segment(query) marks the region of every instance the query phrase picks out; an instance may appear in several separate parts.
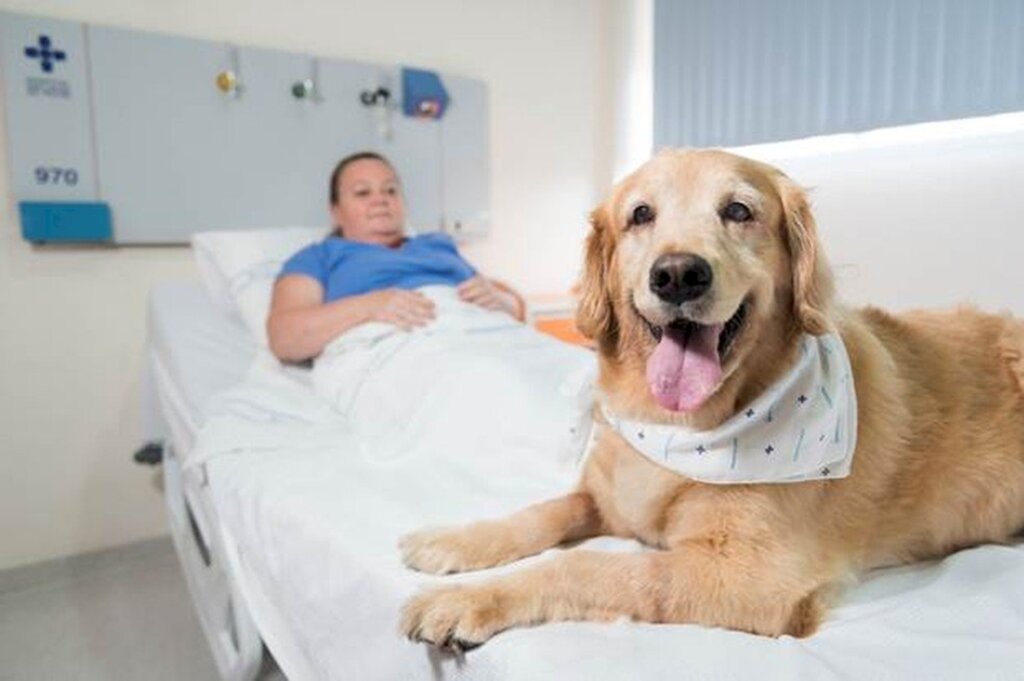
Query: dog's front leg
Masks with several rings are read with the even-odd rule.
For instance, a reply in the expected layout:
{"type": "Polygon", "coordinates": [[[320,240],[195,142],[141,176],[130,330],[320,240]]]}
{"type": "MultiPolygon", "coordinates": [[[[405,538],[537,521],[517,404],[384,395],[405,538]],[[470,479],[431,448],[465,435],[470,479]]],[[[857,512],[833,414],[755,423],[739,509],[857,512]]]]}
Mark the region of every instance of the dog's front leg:
{"type": "Polygon", "coordinates": [[[670,551],[633,554],[615,554],[577,550],[535,567],[481,583],[437,588],[413,597],[404,608],[400,630],[411,639],[458,648],[473,648],[504,629],[552,621],[571,620],[607,621],[621,617],[653,623],[695,623],[733,628],[767,635],[808,634],[817,622],[818,610],[813,597],[814,585],[796,575],[775,574],[770,560],[750,560],[753,556],[742,556],[739,562],[699,548],[683,548],[670,551]]]}
{"type": "Polygon", "coordinates": [[[420,571],[440,574],[487,568],[507,563],[542,551],[562,543],[595,535],[601,530],[601,520],[593,499],[589,493],[583,491],[530,506],[505,518],[475,522],[464,526],[421,530],[402,537],[399,544],[404,563],[409,567],[420,571]]]}

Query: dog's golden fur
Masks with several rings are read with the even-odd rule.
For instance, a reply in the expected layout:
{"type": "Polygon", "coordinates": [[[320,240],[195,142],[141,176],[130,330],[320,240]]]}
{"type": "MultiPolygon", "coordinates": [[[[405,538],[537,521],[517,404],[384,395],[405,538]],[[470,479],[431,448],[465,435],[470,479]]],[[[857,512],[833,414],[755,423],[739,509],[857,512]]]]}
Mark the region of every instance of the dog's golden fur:
{"type": "Polygon", "coordinates": [[[943,555],[980,542],[1003,542],[1024,525],[1024,324],[1010,317],[984,314],[971,308],[895,315],[876,309],[848,310],[833,302],[831,274],[819,248],[814,220],[802,189],[774,168],[718,151],[678,151],[662,153],[621,183],[593,214],[577,323],[598,344],[600,365],[599,387],[608,406],[626,418],[713,428],[759,394],[791,364],[799,335],[838,331],[848,349],[858,398],[858,441],[851,474],[844,479],[792,484],[712,485],[694,482],[651,462],[602,424],[577,491],[502,519],[411,534],[402,540],[404,562],[417,569],[441,573],[483,568],[513,561],[564,542],[604,533],[636,538],[660,551],[629,555],[572,550],[534,567],[480,583],[438,588],[413,597],[403,612],[402,630],[414,639],[458,646],[478,644],[505,628],[557,620],[606,620],[624,616],[647,622],[693,622],[768,635],[811,634],[822,620],[829,592],[858,571],[943,555]],[[660,309],[647,284],[652,260],[667,252],[696,252],[713,264],[715,289],[705,312],[709,324],[726,318],[746,299],[752,310],[724,362],[722,384],[696,411],[685,415],[660,408],[650,395],[643,368],[656,342],[639,314],[659,324],[660,309]],[[754,220],[734,225],[721,217],[721,205],[738,197],[753,208],[754,220]],[[651,224],[630,227],[629,214],[639,200],[651,204],[657,216],[651,224]]]}

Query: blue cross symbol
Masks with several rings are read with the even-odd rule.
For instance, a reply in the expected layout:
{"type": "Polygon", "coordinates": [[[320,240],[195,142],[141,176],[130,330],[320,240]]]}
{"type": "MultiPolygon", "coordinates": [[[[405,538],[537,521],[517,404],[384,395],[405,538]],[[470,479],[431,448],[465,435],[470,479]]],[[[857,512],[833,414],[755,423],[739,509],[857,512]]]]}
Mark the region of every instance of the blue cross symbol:
{"type": "Polygon", "coordinates": [[[797,400],[801,405],[805,403],[806,402],[808,398],[803,394],[801,394],[797,399],[797,400]]]}
{"type": "Polygon", "coordinates": [[[50,37],[45,35],[38,36],[38,47],[34,46],[29,46],[25,47],[24,54],[31,59],[39,59],[41,68],[44,73],[52,73],[54,62],[64,61],[66,57],[65,51],[52,49],[52,43],[50,37]]]}
{"type": "Polygon", "coordinates": [[[827,467],[822,468],[822,475],[826,477],[830,474],[831,470],[827,467]]]}
{"type": "Polygon", "coordinates": [[[764,450],[767,455],[771,455],[774,451],[774,447],[770,444],[764,450]]]}
{"type": "Polygon", "coordinates": [[[755,412],[753,409],[748,409],[748,411],[744,414],[749,418],[750,418],[754,416],[755,412]]]}
{"type": "Polygon", "coordinates": [[[696,448],[696,452],[701,455],[702,455],[707,451],[705,447],[701,444],[696,448]]]}

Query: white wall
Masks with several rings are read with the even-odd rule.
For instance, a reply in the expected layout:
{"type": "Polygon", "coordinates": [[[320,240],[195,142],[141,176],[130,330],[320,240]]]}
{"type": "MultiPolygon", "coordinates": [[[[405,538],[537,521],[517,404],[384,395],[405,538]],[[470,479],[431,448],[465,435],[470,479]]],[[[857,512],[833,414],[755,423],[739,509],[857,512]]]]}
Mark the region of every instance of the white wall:
{"type": "Polygon", "coordinates": [[[761,151],[752,154],[780,167],[810,190],[820,234],[837,275],[838,292],[844,300],[853,305],[871,304],[888,309],[945,308],[969,302],[991,312],[1010,311],[1024,317],[1024,217],[1020,209],[1021,181],[1024,176],[1024,124],[1013,131],[963,137],[953,131],[946,137],[914,142],[912,129],[886,131],[886,140],[904,136],[908,141],[787,158],[784,152],[761,151]]]}
{"type": "Polygon", "coordinates": [[[610,173],[614,180],[621,179],[649,158],[653,143],[653,108],[654,86],[653,23],[654,0],[633,0],[616,2],[612,0],[608,17],[610,28],[608,32],[611,58],[609,85],[610,111],[610,173]]]}
{"type": "MultiPolygon", "coordinates": [[[[476,76],[490,83],[492,99],[492,236],[467,248],[466,253],[484,272],[503,277],[528,292],[561,292],[568,288],[577,274],[586,214],[611,176],[607,32],[615,29],[607,17],[613,0],[480,0],[362,0],[253,1],[249,0],[87,0],[8,0],[0,3],[4,10],[371,61],[406,63],[476,76]]],[[[149,472],[129,462],[137,443],[138,377],[144,343],[145,297],[156,280],[193,276],[190,252],[183,248],[83,249],[34,249],[21,240],[9,183],[5,149],[1,149],[0,191],[6,199],[0,229],[0,569],[118,544],[164,532],[162,501],[149,472]]]]}

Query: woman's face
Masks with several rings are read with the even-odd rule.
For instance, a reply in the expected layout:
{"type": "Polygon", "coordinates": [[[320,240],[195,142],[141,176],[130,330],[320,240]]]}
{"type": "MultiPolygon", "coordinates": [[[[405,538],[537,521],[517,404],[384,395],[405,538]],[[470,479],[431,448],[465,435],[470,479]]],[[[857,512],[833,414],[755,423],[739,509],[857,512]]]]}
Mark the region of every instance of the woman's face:
{"type": "Polygon", "coordinates": [[[394,171],[387,163],[374,159],[363,159],[351,163],[345,167],[338,179],[338,200],[331,208],[331,214],[334,224],[340,228],[344,237],[351,240],[393,246],[401,242],[404,234],[404,206],[397,177],[394,171]]]}

